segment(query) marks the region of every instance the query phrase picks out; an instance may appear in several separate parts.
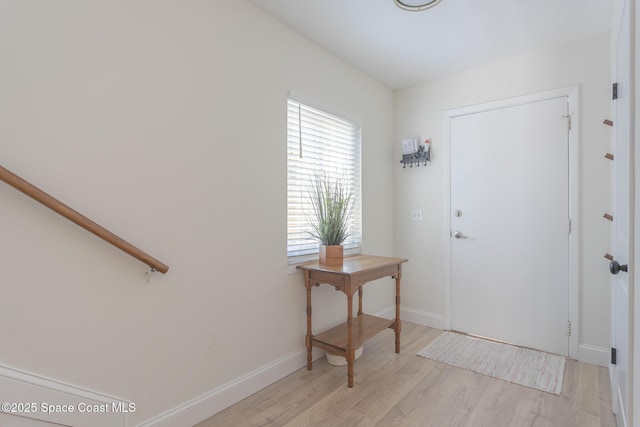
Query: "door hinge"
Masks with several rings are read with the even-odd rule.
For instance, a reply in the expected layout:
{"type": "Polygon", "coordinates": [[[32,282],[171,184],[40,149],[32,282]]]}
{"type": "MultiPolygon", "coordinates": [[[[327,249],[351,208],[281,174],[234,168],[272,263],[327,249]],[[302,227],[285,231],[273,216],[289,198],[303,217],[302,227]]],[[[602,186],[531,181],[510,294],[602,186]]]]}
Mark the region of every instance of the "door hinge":
{"type": "Polygon", "coordinates": [[[612,365],[616,365],[617,363],[617,351],[615,348],[611,348],[611,363],[612,365]]]}
{"type": "Polygon", "coordinates": [[[612,86],[612,99],[615,100],[618,98],[618,83],[613,83],[612,86]]]}
{"type": "Polygon", "coordinates": [[[571,336],[571,331],[572,333],[571,326],[571,321],[568,321],[567,324],[567,335],[570,336],[571,336]]]}
{"type": "Polygon", "coordinates": [[[570,132],[572,126],[571,121],[571,115],[562,115],[562,117],[567,119],[567,128],[570,132]]]}
{"type": "Polygon", "coordinates": [[[572,221],[573,220],[569,219],[567,221],[567,230],[568,234],[571,234],[572,230],[572,221]]]}

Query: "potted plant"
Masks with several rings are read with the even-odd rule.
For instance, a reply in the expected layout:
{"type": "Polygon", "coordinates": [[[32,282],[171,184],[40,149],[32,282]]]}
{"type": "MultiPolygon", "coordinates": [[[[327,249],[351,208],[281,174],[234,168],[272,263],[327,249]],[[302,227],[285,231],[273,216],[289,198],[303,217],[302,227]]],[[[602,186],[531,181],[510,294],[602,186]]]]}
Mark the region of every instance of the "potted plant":
{"type": "Polygon", "coordinates": [[[344,179],[328,177],[325,173],[315,175],[310,187],[309,196],[312,209],[308,217],[312,230],[308,233],[319,241],[319,263],[326,265],[342,265],[344,252],[342,244],[350,235],[348,229],[352,211],[352,193],[344,179]]]}

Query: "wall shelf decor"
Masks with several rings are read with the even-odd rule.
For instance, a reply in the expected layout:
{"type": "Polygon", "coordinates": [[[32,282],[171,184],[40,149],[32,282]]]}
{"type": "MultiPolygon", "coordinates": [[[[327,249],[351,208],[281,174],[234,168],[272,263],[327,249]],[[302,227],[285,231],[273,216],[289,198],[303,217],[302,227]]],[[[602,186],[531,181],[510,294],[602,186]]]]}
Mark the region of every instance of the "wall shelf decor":
{"type": "Polygon", "coordinates": [[[428,138],[423,144],[418,142],[418,139],[406,139],[402,141],[403,153],[401,162],[404,169],[408,166],[413,167],[414,162],[418,168],[421,162],[425,166],[431,159],[430,141],[428,138]]]}

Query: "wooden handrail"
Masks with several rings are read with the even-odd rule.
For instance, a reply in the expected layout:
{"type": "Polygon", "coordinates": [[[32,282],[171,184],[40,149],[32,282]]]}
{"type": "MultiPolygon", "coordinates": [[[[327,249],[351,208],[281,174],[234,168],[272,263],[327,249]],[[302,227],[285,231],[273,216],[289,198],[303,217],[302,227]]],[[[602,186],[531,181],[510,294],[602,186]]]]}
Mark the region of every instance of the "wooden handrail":
{"type": "Polygon", "coordinates": [[[33,185],[13,173],[0,165],[0,179],[6,183],[37,201],[83,228],[115,246],[135,258],[144,263],[153,269],[164,274],[168,271],[169,267],[163,263],[109,231],[33,185]]]}

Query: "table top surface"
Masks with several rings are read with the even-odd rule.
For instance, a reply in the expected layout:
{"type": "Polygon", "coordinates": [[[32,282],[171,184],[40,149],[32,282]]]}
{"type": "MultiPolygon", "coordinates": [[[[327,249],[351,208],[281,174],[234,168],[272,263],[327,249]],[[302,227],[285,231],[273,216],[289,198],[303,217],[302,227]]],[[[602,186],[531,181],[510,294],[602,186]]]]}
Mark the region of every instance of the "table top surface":
{"type": "Polygon", "coordinates": [[[333,266],[329,265],[321,265],[318,261],[302,264],[297,266],[297,269],[330,272],[340,274],[348,275],[391,265],[396,265],[408,262],[408,259],[400,258],[376,256],[363,254],[345,257],[342,265],[333,266]]]}

